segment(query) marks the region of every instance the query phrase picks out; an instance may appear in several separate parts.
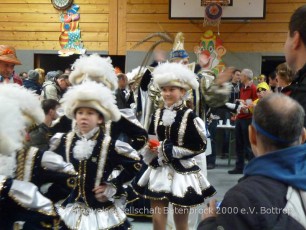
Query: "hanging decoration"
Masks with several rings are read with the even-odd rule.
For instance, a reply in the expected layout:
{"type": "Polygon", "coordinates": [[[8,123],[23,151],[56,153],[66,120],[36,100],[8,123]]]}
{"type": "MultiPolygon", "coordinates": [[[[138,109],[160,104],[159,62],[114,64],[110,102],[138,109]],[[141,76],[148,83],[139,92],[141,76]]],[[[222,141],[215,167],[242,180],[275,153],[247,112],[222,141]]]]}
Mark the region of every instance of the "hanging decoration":
{"type": "Polygon", "coordinates": [[[220,24],[223,12],[223,8],[221,7],[225,6],[229,4],[229,0],[201,0],[201,6],[205,6],[204,15],[204,19],[203,26],[218,26],[219,28],[219,24],[220,24]]]}
{"type": "Polygon", "coordinates": [[[79,24],[80,14],[78,13],[79,9],[79,5],[73,4],[67,11],[63,11],[60,16],[61,26],[61,33],[59,38],[59,42],[62,49],[58,51],[59,55],[62,56],[69,56],[73,54],[83,54],[86,52],[86,48],[85,50],[83,44],[81,37],[81,32],[79,28],[79,24]]]}
{"type": "Polygon", "coordinates": [[[197,61],[200,66],[201,66],[202,70],[209,70],[213,71],[216,75],[216,76],[225,69],[225,65],[222,59],[222,58],[226,53],[226,48],[222,45],[222,41],[220,37],[215,35],[214,34],[212,30],[207,30],[203,35],[201,38],[200,45],[195,47],[194,51],[197,57],[197,61]]]}

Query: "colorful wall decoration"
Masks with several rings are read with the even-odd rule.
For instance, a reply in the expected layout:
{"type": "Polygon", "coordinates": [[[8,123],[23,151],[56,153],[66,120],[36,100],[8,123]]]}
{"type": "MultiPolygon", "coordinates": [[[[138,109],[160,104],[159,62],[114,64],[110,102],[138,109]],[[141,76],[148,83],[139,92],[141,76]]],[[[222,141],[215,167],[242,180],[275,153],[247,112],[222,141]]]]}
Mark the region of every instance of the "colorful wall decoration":
{"type": "Polygon", "coordinates": [[[203,35],[201,38],[200,45],[195,47],[194,51],[197,56],[197,60],[203,69],[212,70],[216,75],[225,69],[225,65],[222,59],[222,57],[226,54],[226,50],[224,46],[222,45],[222,41],[220,37],[215,35],[214,34],[212,30],[207,30],[203,35]]]}
{"type": "Polygon", "coordinates": [[[86,50],[83,45],[83,43],[81,37],[81,32],[79,28],[79,23],[80,17],[79,10],[79,6],[75,4],[74,4],[67,10],[62,12],[60,16],[61,25],[60,27],[61,33],[59,39],[59,41],[61,48],[58,52],[60,56],[68,56],[74,54],[83,54],[87,51],[86,50]]]}

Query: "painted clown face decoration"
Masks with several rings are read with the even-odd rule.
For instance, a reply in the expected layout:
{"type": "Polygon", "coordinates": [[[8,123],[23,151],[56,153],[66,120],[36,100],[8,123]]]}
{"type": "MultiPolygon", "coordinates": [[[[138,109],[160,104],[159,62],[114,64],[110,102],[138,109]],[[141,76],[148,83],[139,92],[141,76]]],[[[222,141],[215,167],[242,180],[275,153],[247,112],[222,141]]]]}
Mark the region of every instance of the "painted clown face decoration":
{"type": "Polygon", "coordinates": [[[215,36],[211,30],[207,30],[201,38],[200,46],[195,47],[195,52],[198,58],[198,62],[201,66],[203,69],[212,70],[217,76],[219,72],[220,72],[225,68],[225,64],[223,63],[222,58],[225,54],[226,53],[226,49],[222,46],[222,42],[220,38],[215,36]]]}

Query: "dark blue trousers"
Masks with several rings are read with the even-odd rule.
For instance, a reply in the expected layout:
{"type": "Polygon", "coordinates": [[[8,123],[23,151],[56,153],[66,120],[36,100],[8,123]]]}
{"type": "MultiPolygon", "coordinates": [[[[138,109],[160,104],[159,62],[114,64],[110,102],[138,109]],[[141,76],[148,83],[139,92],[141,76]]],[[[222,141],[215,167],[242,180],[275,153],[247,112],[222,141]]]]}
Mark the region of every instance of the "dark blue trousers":
{"type": "Polygon", "coordinates": [[[252,119],[237,119],[236,122],[235,130],[236,144],[236,158],[237,156],[236,163],[236,169],[240,170],[244,170],[244,166],[245,158],[250,161],[254,156],[252,152],[249,140],[248,129],[248,127],[251,123],[252,119]]]}

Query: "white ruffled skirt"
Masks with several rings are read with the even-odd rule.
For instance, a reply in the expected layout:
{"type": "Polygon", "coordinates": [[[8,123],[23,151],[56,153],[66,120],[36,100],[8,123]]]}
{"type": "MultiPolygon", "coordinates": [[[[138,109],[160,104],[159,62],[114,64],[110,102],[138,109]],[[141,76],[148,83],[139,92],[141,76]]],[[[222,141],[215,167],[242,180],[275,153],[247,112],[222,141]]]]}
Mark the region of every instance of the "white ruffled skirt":
{"type": "Polygon", "coordinates": [[[211,196],[215,194],[215,190],[210,184],[206,178],[201,171],[185,174],[179,173],[173,169],[171,165],[166,165],[157,168],[149,167],[140,178],[137,183],[135,190],[142,195],[150,199],[168,199],[172,203],[177,205],[186,206],[194,206],[203,203],[205,198],[211,196]],[[138,188],[146,188],[140,193],[138,188]]]}
{"type": "Polygon", "coordinates": [[[72,203],[65,206],[67,207],[59,206],[61,205],[56,205],[57,210],[60,216],[69,228],[75,230],[98,230],[114,228],[119,226],[123,224],[126,220],[126,216],[123,210],[115,206],[105,209],[94,209],[90,208],[83,203],[72,203]]]}

